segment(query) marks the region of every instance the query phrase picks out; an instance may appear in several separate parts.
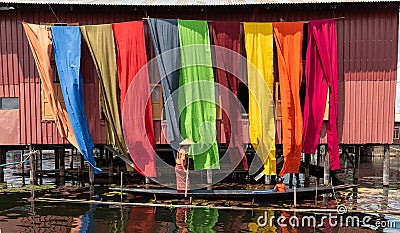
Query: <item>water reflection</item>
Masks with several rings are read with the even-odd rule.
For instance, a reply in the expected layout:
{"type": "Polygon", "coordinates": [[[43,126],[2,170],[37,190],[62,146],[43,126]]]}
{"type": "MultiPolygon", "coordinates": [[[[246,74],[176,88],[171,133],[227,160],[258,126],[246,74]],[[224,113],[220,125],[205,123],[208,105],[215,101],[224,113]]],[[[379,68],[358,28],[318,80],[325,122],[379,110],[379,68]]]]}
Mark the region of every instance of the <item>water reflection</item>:
{"type": "MultiPolygon", "coordinates": [[[[396,215],[392,211],[400,211],[400,183],[398,179],[400,175],[400,157],[391,158],[390,171],[390,187],[382,188],[382,157],[363,157],[361,161],[361,166],[359,182],[360,187],[324,199],[312,200],[298,200],[300,208],[330,208],[335,209],[338,204],[344,204],[348,209],[360,211],[353,215],[348,213],[342,216],[343,218],[356,216],[360,219],[371,218],[368,224],[343,227],[330,224],[327,220],[330,214],[334,217],[341,218],[337,213],[302,213],[290,211],[248,211],[235,209],[229,210],[221,210],[205,208],[170,208],[135,206],[80,204],[28,202],[24,199],[29,195],[13,194],[0,195],[0,225],[1,233],[8,232],[129,232],[149,233],[154,232],[275,232],[396,232],[400,232],[400,215],[396,215]],[[316,220],[317,227],[304,226],[290,227],[290,218],[302,219],[306,216],[313,216],[316,220]],[[383,212],[376,214],[359,212],[366,210],[378,210],[383,212]],[[265,225],[259,223],[259,217],[264,215],[265,225]],[[383,223],[391,224],[383,227],[383,223]],[[283,219],[280,225],[279,218],[283,219]],[[382,224],[377,228],[377,223],[382,224]]],[[[21,177],[14,174],[21,169],[9,167],[5,169],[7,183],[17,186],[23,183],[21,177]]],[[[261,207],[281,208],[290,207],[291,201],[260,203],[261,207]]],[[[105,192],[106,188],[101,189],[95,185],[93,192],[82,194],[87,199],[96,194],[100,196],[105,192]]],[[[42,167],[51,170],[54,166],[54,160],[44,155],[45,160],[42,167]]],[[[353,171],[350,167],[343,175],[344,180],[351,181],[353,171]]],[[[73,181],[66,181],[67,186],[87,186],[87,184],[73,181]]],[[[56,178],[44,177],[43,183],[56,183],[56,178]]],[[[18,157],[8,157],[6,162],[19,161],[18,157]]],[[[135,203],[140,201],[132,197],[128,200],[135,203]]],[[[66,157],[67,163],[71,162],[66,157]]]]}

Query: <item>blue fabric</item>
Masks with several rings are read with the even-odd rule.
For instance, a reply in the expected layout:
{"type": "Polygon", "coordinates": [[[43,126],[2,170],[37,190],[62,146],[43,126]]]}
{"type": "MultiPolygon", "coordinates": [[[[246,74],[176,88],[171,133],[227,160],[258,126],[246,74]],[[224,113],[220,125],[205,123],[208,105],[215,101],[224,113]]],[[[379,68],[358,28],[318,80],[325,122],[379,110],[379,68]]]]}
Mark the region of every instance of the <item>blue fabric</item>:
{"type": "Polygon", "coordinates": [[[79,148],[78,148],[82,154],[94,169],[95,175],[101,171],[96,165],[92,152],[94,145],[89,129],[84,109],[83,83],[80,71],[81,49],[81,37],[80,28],[77,26],[56,26],[51,27],[52,41],[58,74],[65,103],[68,114],[79,148]]]}

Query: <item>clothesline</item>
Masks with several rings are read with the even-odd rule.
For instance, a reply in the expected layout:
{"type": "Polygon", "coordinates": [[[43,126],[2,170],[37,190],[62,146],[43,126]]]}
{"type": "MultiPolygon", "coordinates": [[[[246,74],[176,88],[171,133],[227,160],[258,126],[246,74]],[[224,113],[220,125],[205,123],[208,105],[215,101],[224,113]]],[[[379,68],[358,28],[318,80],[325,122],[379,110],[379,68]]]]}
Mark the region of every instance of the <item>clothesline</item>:
{"type": "MultiPolygon", "coordinates": [[[[70,23],[65,22],[49,23],[50,22],[44,23],[43,22],[40,24],[57,24],[53,26],[57,26],[65,24],[66,25],[70,23]]],[[[280,21],[283,22],[297,22],[301,21],[307,24],[311,21],[310,20],[306,21],[298,20],[296,21],[280,21]]],[[[335,17],[334,20],[342,20],[346,19],[346,17],[335,17]]],[[[143,17],[142,20],[146,20],[151,19],[150,17],[143,17]]],[[[254,21],[240,21],[240,23],[249,22],[256,22],[254,21]]],[[[205,20],[208,22],[215,22],[215,20],[205,20]]],[[[19,23],[24,23],[24,21],[16,21],[19,23]]],[[[81,26],[87,26],[85,25],[78,25],[81,26]]],[[[130,21],[134,21],[136,20],[132,20],[130,21]]],[[[216,21],[220,21],[222,20],[218,20],[216,21]]],[[[256,23],[260,23],[262,22],[258,22],[256,23]]],[[[315,19],[318,20],[320,19],[315,19]]],[[[161,19],[160,17],[159,19],[161,19]]],[[[77,24],[76,26],[78,26],[77,24]]]]}

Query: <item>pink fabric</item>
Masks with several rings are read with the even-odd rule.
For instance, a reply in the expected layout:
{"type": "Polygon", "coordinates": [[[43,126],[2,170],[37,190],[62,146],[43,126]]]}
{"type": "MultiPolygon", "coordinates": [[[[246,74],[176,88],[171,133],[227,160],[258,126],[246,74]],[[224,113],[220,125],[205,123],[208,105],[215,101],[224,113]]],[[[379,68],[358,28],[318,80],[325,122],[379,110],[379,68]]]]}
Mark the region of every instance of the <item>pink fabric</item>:
{"type": "Polygon", "coordinates": [[[318,144],[322,127],[328,87],[330,91],[329,102],[329,119],[326,123],[327,128],[328,150],[330,158],[330,170],[336,170],[340,169],[337,126],[338,104],[338,67],[336,27],[334,19],[319,20],[310,21],[308,28],[308,41],[306,61],[306,93],[304,111],[303,146],[303,153],[314,154],[318,144]]]}

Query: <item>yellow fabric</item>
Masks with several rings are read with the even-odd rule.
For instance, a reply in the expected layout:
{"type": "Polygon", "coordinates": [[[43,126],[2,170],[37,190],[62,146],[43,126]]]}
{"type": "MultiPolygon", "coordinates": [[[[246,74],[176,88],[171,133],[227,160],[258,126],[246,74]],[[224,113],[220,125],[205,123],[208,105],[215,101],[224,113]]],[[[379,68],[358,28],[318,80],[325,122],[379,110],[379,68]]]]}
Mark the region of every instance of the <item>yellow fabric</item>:
{"type": "Polygon", "coordinates": [[[52,47],[51,35],[49,26],[32,24],[23,23],[23,27],[30,45],[37,69],[41,80],[44,93],[45,94],[50,106],[51,112],[55,120],[56,125],[62,137],[66,138],[73,146],[80,150],[77,143],[67,111],[61,104],[54,89],[52,78],[53,70],[50,64],[50,58],[53,52],[52,47]]]}
{"type": "Polygon", "coordinates": [[[244,23],[245,41],[245,45],[247,57],[249,97],[249,122],[250,140],[258,155],[264,163],[264,173],[267,175],[276,175],[275,142],[275,121],[274,116],[273,93],[274,78],[273,73],[273,29],[271,23],[244,23]]]}

